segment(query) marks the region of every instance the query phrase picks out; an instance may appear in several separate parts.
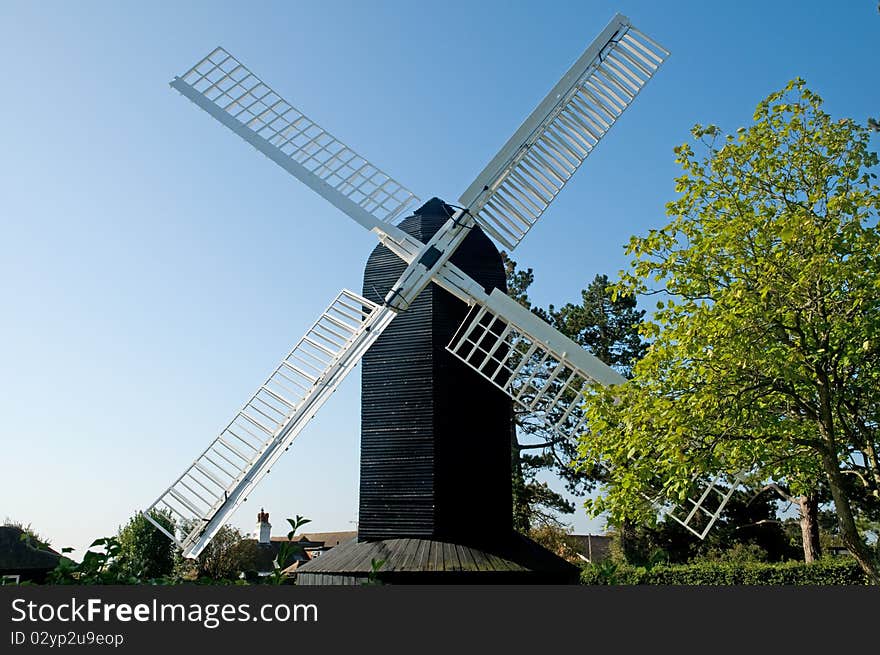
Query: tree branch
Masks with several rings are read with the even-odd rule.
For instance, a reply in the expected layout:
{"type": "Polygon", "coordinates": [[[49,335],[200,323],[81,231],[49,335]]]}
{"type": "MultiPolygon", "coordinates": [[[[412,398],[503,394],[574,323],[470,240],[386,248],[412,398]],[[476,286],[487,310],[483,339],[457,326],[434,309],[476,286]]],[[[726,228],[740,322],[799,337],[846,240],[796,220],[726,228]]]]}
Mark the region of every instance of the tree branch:
{"type": "Polygon", "coordinates": [[[749,501],[746,505],[749,505],[764,493],[769,490],[774,490],[780,497],[789,502],[794,503],[798,503],[797,499],[789,494],[789,493],[776,483],[769,483],[756,493],[749,501]]]}

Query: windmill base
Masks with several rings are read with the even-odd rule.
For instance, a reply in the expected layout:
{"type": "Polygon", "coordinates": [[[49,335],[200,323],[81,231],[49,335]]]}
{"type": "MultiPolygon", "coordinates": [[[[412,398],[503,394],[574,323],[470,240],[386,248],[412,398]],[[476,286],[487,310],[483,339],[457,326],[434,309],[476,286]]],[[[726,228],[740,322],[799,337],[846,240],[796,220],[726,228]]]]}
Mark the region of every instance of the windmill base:
{"type": "Polygon", "coordinates": [[[354,539],[340,545],[297,569],[297,585],[429,584],[578,584],[579,569],[531,540],[514,532],[504,543],[478,546],[425,539],[405,538],[365,541],[354,539]]]}

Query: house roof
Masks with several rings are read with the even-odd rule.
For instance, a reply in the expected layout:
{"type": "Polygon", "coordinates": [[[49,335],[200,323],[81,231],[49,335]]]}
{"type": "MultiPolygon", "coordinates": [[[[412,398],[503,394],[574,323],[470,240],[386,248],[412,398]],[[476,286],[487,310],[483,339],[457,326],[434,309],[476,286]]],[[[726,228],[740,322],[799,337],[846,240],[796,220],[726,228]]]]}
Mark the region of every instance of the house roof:
{"type": "MultiPolygon", "coordinates": [[[[294,536],[293,541],[297,542],[306,547],[311,546],[328,548],[340,545],[357,537],[357,531],[340,531],[336,532],[306,533],[299,534],[294,536]]],[[[271,537],[271,543],[287,542],[287,537],[271,537]]]]}
{"type": "Polygon", "coordinates": [[[20,528],[12,526],[0,526],[0,570],[50,570],[55,568],[61,556],[57,552],[37,548],[30,543],[21,539],[23,532],[20,528]]]}
{"type": "MultiPolygon", "coordinates": [[[[269,544],[261,544],[250,538],[249,541],[256,542],[258,547],[254,559],[253,564],[256,570],[262,572],[271,572],[274,568],[274,563],[279,554],[281,546],[287,541],[286,539],[280,540],[273,539],[269,544]]],[[[298,561],[308,561],[309,558],[307,554],[303,552],[298,553],[294,552],[291,556],[298,561]]]]}
{"type": "Polygon", "coordinates": [[[253,563],[256,570],[262,572],[274,570],[274,561],[278,553],[278,549],[269,545],[258,545],[258,549],[256,551],[255,558],[253,563]]]}

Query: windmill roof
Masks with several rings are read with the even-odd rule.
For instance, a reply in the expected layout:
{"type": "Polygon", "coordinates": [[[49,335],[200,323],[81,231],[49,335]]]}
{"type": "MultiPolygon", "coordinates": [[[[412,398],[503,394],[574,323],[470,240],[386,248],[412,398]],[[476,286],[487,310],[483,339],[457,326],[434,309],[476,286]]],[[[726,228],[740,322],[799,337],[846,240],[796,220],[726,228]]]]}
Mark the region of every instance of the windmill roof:
{"type": "Polygon", "coordinates": [[[360,542],[352,540],[301,566],[297,570],[311,574],[325,572],[337,574],[346,572],[357,573],[369,570],[373,561],[382,561],[381,573],[420,572],[428,571],[451,572],[485,572],[576,571],[576,568],[526,537],[514,532],[506,542],[494,546],[490,549],[427,539],[406,538],[381,540],[373,542],[360,542]]]}

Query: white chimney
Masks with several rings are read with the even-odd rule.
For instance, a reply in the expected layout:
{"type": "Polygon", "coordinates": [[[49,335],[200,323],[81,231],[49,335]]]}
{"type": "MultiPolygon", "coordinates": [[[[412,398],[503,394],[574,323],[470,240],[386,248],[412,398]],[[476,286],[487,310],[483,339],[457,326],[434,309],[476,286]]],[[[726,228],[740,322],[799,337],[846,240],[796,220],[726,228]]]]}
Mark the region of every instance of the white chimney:
{"type": "Polygon", "coordinates": [[[256,535],[259,544],[269,544],[271,540],[271,525],[269,522],[269,516],[262,507],[257,517],[256,535]]]}

